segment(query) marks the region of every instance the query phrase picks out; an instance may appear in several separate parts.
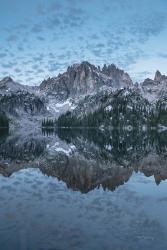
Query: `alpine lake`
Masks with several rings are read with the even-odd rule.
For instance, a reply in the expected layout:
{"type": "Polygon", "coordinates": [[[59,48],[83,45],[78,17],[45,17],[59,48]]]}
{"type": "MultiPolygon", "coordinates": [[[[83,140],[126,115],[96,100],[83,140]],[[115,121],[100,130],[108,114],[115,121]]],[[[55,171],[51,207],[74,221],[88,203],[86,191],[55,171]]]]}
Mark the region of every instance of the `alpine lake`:
{"type": "Polygon", "coordinates": [[[81,129],[44,129],[41,133],[24,135],[20,133],[11,133],[7,130],[0,130],[0,250],[104,250],[138,250],[142,249],[167,250],[167,219],[166,215],[167,201],[167,131],[146,131],[138,132],[134,130],[128,131],[116,129],[109,131],[101,131],[93,128],[81,129]]]}

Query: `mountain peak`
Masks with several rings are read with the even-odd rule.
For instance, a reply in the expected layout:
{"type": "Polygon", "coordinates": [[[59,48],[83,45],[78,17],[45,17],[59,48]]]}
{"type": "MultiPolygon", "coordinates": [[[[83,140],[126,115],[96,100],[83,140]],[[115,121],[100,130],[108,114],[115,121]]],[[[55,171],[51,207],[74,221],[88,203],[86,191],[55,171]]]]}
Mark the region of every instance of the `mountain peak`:
{"type": "Polygon", "coordinates": [[[76,64],[78,63],[71,65],[73,66],[69,66],[67,70],[67,72],[70,72],[74,70],[76,71],[81,70],[90,70],[88,69],[93,70],[97,70],[97,68],[92,64],[87,61],[83,61],[83,62],[76,64]]]}
{"type": "Polygon", "coordinates": [[[50,78],[47,80],[42,82],[40,86],[40,90],[45,91],[52,94],[54,93],[61,98],[74,97],[91,94],[99,90],[104,86],[108,87],[112,87],[114,89],[119,89],[125,87],[129,87],[133,86],[133,82],[128,74],[122,70],[118,68],[113,64],[109,65],[105,65],[101,70],[99,66],[96,66],[86,61],[76,64],[72,64],[74,65],[68,67],[66,72],[58,75],[58,77],[50,78]]]}
{"type": "Polygon", "coordinates": [[[103,71],[101,72],[109,76],[115,74],[124,74],[125,72],[121,69],[120,69],[114,64],[110,64],[108,65],[104,64],[104,65],[101,71],[103,71]]]}
{"type": "Polygon", "coordinates": [[[167,80],[167,76],[161,74],[161,73],[158,69],[155,74],[154,81],[159,82],[165,80],[167,80]]]}
{"type": "Polygon", "coordinates": [[[0,81],[0,93],[5,93],[5,95],[8,91],[8,93],[13,92],[15,92],[19,90],[24,90],[25,88],[25,86],[20,84],[19,83],[14,81],[10,76],[8,76],[4,78],[0,81]]]}
{"type": "Polygon", "coordinates": [[[160,81],[162,76],[161,72],[158,70],[157,70],[155,74],[154,81],[160,81]]]}
{"type": "Polygon", "coordinates": [[[5,77],[0,81],[0,82],[5,83],[10,82],[14,82],[12,78],[9,76],[5,77]]]}

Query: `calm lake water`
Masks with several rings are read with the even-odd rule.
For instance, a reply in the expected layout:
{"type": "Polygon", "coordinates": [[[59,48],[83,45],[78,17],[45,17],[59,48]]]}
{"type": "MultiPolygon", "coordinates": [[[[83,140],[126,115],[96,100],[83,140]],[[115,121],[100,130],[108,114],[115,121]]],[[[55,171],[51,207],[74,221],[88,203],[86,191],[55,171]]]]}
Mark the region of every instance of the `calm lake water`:
{"type": "Polygon", "coordinates": [[[115,130],[107,132],[88,129],[86,130],[60,130],[55,133],[51,131],[45,131],[41,134],[23,135],[18,133],[12,134],[0,132],[0,250],[68,250],[72,249],[93,250],[128,249],[126,250],[144,249],[167,250],[167,220],[166,216],[167,200],[167,133],[149,132],[127,132],[115,130]]]}

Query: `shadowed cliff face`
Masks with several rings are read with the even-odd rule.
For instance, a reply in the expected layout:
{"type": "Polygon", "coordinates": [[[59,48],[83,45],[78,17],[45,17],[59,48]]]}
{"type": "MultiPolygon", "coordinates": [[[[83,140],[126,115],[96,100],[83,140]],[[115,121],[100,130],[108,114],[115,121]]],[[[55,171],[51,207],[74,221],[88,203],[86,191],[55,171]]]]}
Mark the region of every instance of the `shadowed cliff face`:
{"type": "Polygon", "coordinates": [[[10,115],[14,115],[15,116],[20,115],[24,113],[29,114],[33,114],[31,115],[43,113],[47,110],[46,109],[43,100],[31,93],[23,91],[17,91],[16,93],[12,93],[7,95],[0,95],[0,110],[5,112],[10,115]]]}
{"type": "Polygon", "coordinates": [[[139,134],[135,131],[128,132],[128,131],[115,130],[105,133],[99,130],[88,129],[84,130],[79,129],[75,130],[61,129],[57,131],[58,135],[51,135],[51,130],[48,136],[29,136],[25,137],[17,136],[13,136],[3,137],[0,146],[0,173],[7,177],[24,168],[39,168],[44,175],[53,176],[66,183],[67,187],[85,193],[99,187],[113,191],[119,186],[127,182],[134,172],[140,171],[146,176],[154,176],[156,184],[159,184],[163,180],[167,179],[167,167],[166,163],[167,155],[166,151],[167,147],[167,133],[160,134],[154,131],[151,133],[144,132],[139,134]]]}
{"type": "Polygon", "coordinates": [[[85,61],[79,64],[75,64],[69,67],[68,67],[67,71],[62,74],[59,74],[57,77],[49,78],[41,83],[40,88],[41,93],[45,93],[49,95],[54,95],[55,98],[60,101],[65,100],[68,98],[75,98],[77,99],[90,94],[94,94],[103,89],[111,88],[112,91],[119,90],[123,88],[129,88],[135,91],[150,102],[155,102],[163,97],[167,95],[166,88],[167,90],[167,76],[163,75],[158,71],[155,74],[154,79],[145,79],[141,84],[137,83],[133,84],[133,82],[128,74],[122,70],[118,68],[113,64],[109,65],[104,65],[103,68],[97,67],[85,61]]]}
{"type": "Polygon", "coordinates": [[[108,86],[114,89],[118,89],[122,87],[128,87],[133,85],[132,81],[127,73],[119,69],[114,65],[107,66],[105,65],[102,70],[100,68],[93,65],[87,62],[83,62],[80,64],[75,64],[69,67],[65,73],[61,74],[57,77],[48,79],[43,81],[40,86],[40,90],[48,93],[49,94],[56,94],[57,98],[61,100],[69,97],[76,98],[82,95],[87,95],[91,93],[95,93],[100,87],[108,86]]]}
{"type": "MultiPolygon", "coordinates": [[[[26,123],[30,123],[33,121],[34,125],[37,120],[40,120],[40,116],[42,116],[47,113],[46,103],[44,98],[38,95],[37,90],[35,87],[33,87],[22,85],[16,82],[11,78],[10,77],[6,77],[0,81],[0,113],[4,113],[8,118],[10,121],[10,125],[13,127],[18,125],[24,127],[26,123]]],[[[35,124],[34,127],[36,126],[35,124]]]]}

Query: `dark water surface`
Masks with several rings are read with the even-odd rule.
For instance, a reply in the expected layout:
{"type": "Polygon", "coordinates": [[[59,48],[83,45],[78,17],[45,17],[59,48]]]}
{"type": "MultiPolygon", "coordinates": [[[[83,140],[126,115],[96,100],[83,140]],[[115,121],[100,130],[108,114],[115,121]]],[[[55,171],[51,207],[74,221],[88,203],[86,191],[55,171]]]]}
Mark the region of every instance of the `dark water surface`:
{"type": "Polygon", "coordinates": [[[150,132],[124,131],[116,130],[108,132],[90,129],[84,130],[60,130],[55,133],[51,131],[43,131],[44,134],[28,135],[0,133],[0,250],[44,250],[93,249],[97,250],[124,249],[131,250],[140,249],[167,250],[167,219],[166,215],[167,201],[167,133],[163,132],[159,133],[155,131],[150,132]]]}

